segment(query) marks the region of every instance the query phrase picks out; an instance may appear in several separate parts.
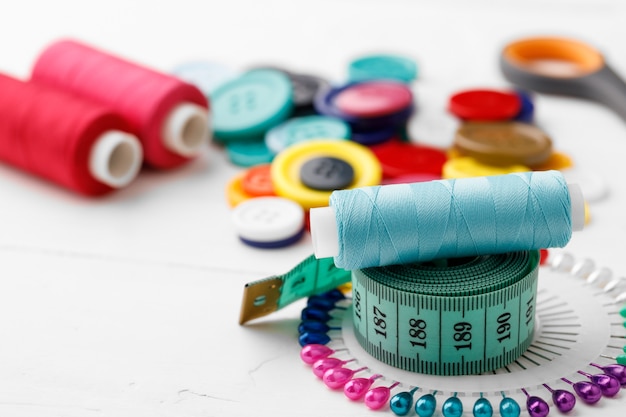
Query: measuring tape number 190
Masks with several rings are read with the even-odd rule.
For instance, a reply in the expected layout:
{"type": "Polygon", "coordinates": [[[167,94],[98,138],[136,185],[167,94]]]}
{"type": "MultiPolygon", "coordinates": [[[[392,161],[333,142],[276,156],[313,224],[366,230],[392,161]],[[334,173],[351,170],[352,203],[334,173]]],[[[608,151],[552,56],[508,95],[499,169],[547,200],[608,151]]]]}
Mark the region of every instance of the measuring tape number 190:
{"type": "Polygon", "coordinates": [[[408,371],[440,375],[467,375],[490,371],[506,365],[518,358],[529,347],[533,336],[539,256],[538,251],[519,251],[505,254],[443,260],[434,262],[361,269],[353,271],[353,325],[356,338],[365,351],[377,359],[389,365],[408,371]]]}

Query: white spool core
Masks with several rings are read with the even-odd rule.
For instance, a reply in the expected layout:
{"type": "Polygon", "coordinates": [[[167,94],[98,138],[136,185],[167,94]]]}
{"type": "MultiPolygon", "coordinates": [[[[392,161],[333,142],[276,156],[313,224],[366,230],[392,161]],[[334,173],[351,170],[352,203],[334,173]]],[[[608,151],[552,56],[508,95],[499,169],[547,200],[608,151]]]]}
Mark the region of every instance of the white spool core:
{"type": "Polygon", "coordinates": [[[579,231],[584,228],[585,220],[585,201],[580,186],[577,184],[568,184],[568,190],[570,195],[571,207],[571,211],[572,227],[573,231],[579,231]]]}
{"type": "Polygon", "coordinates": [[[90,152],[88,164],[88,168],[94,179],[115,188],[120,188],[129,184],[136,176],[141,166],[143,154],[141,145],[138,139],[133,135],[126,132],[115,130],[108,130],[97,138],[90,152]]]}
{"type": "Polygon", "coordinates": [[[199,154],[204,146],[210,141],[211,121],[208,111],[204,107],[190,103],[183,103],[174,107],[165,120],[163,127],[163,135],[164,145],[171,151],[179,155],[187,157],[192,157],[199,154]]]}
{"type": "Polygon", "coordinates": [[[315,256],[317,259],[337,256],[339,252],[339,240],[335,213],[332,207],[311,208],[309,213],[310,219],[310,228],[313,247],[315,256]]]}

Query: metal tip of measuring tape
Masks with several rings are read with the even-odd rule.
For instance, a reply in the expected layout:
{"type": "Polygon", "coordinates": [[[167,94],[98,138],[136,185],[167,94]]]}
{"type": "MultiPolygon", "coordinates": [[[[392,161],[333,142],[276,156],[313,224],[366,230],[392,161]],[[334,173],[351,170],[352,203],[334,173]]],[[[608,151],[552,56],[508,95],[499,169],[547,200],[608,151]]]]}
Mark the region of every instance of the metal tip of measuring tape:
{"type": "Polygon", "coordinates": [[[242,325],[251,320],[262,317],[278,310],[278,303],[283,283],[282,279],[278,277],[270,277],[266,279],[249,283],[245,285],[240,314],[239,324],[242,325]]]}
{"type": "Polygon", "coordinates": [[[350,282],[350,272],[336,267],[333,262],[332,258],[318,259],[311,255],[298,264],[285,274],[273,276],[246,284],[244,291],[244,296],[240,316],[240,324],[256,318],[262,317],[280,309],[297,300],[319,293],[325,292],[350,282]]]}

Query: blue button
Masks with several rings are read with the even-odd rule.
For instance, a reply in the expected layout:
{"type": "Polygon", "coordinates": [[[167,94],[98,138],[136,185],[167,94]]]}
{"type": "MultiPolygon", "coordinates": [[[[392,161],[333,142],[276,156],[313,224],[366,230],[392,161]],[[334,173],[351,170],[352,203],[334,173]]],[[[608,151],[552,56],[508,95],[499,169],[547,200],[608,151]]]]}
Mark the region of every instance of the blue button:
{"type": "Polygon", "coordinates": [[[521,108],[519,112],[515,117],[514,120],[525,123],[534,123],[534,105],[533,98],[530,92],[519,90],[516,93],[520,99],[521,103],[521,108]]]}
{"type": "Polygon", "coordinates": [[[414,102],[404,108],[392,113],[384,115],[372,117],[360,117],[349,114],[339,108],[334,101],[345,91],[360,85],[370,83],[367,81],[350,83],[340,86],[334,87],[321,91],[315,98],[314,106],[317,112],[322,115],[338,118],[344,121],[350,125],[352,129],[359,131],[374,130],[380,130],[388,128],[398,128],[406,124],[408,120],[413,113],[415,107],[414,102]]]}
{"type": "Polygon", "coordinates": [[[268,148],[275,153],[278,153],[292,145],[311,139],[349,139],[351,135],[351,130],[349,125],[345,122],[335,117],[321,116],[314,115],[291,119],[269,130],[265,136],[265,142],[268,148]]]}
{"type": "Polygon", "coordinates": [[[393,128],[389,128],[377,130],[369,130],[361,131],[353,130],[351,138],[353,141],[361,144],[367,146],[377,145],[390,140],[394,137],[399,135],[398,129],[391,127],[393,128]]]}

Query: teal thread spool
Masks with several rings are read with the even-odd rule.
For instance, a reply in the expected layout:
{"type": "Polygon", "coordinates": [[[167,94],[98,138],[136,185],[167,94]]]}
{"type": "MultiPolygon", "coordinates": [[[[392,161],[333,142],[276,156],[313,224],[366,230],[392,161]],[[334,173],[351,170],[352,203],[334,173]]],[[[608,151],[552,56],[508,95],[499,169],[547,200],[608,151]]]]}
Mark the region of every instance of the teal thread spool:
{"type": "Polygon", "coordinates": [[[565,246],[569,240],[573,230],[581,230],[584,224],[584,202],[579,186],[567,184],[560,172],[556,171],[518,173],[496,176],[434,181],[411,184],[399,184],[334,191],[330,198],[330,207],[311,209],[311,230],[315,254],[317,258],[333,257],[336,267],[352,270],[369,267],[429,261],[436,259],[472,256],[565,246]]]}

